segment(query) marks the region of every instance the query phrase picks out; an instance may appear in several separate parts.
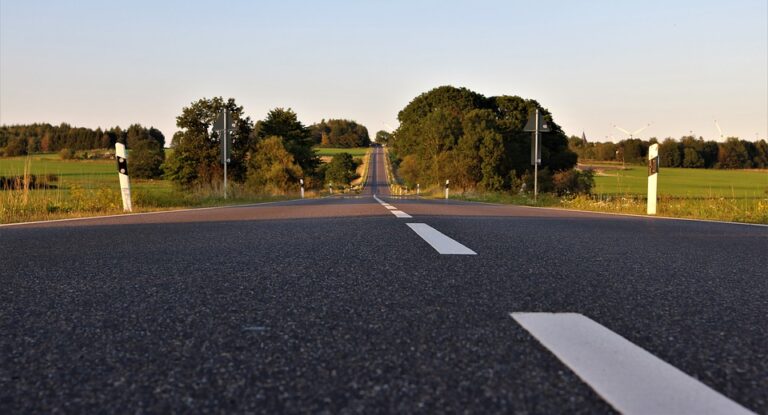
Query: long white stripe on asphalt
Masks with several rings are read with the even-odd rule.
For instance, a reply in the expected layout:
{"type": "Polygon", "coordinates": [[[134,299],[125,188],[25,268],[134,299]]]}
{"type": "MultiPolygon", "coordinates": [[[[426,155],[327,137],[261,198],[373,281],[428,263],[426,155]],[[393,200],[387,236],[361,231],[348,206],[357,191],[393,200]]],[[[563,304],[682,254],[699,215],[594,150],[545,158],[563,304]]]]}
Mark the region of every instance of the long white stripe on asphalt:
{"type": "Polygon", "coordinates": [[[426,224],[422,223],[406,223],[409,227],[441,254],[454,255],[476,255],[476,253],[470,249],[426,224]]]}
{"type": "Polygon", "coordinates": [[[752,412],[596,322],[581,314],[575,313],[510,313],[511,317],[530,333],[614,408],[625,414],[752,414],[752,412]]]}

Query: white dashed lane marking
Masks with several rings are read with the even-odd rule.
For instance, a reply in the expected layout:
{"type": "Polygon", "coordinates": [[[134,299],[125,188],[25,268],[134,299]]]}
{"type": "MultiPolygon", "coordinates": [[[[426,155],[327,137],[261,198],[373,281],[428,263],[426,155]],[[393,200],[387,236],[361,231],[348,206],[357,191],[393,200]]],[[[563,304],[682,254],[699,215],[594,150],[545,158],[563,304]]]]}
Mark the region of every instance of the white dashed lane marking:
{"type": "Polygon", "coordinates": [[[618,411],[627,414],[748,414],[752,412],[598,323],[581,314],[575,313],[510,313],[511,317],[516,321],[618,411]]]}
{"type": "Polygon", "coordinates": [[[402,211],[378,198],[375,194],[374,199],[383,206],[387,209],[394,215],[398,218],[412,218],[412,216],[402,211]]]}
{"type": "Polygon", "coordinates": [[[440,232],[428,225],[423,223],[407,223],[408,226],[417,234],[441,254],[450,255],[476,255],[476,252],[473,251],[460,243],[440,232]]]}

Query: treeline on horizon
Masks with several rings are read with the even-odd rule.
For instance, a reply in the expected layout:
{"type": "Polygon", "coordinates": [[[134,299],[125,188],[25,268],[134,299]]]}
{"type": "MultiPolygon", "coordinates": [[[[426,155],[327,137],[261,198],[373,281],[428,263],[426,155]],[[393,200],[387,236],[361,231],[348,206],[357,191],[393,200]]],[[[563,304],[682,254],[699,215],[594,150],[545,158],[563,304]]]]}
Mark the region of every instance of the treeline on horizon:
{"type": "MultiPolygon", "coordinates": [[[[165,137],[159,130],[134,124],[126,129],[115,127],[106,130],[74,127],[66,123],[56,126],[44,123],[37,124],[0,126],[0,156],[22,156],[30,154],[58,152],[63,159],[113,158],[115,153],[109,151],[118,142],[125,143],[129,153],[131,176],[139,178],[159,178],[165,176],[184,186],[209,184],[223,174],[223,169],[205,162],[197,166],[184,166],[185,162],[178,157],[165,164],[165,137]]],[[[366,127],[350,120],[342,119],[328,119],[307,127],[296,120],[296,114],[290,110],[276,109],[270,113],[272,117],[254,124],[247,118],[238,120],[244,130],[235,134],[237,141],[252,146],[245,156],[273,166],[280,146],[291,156],[291,161],[283,157],[281,171],[284,178],[278,179],[279,173],[262,174],[262,179],[252,178],[251,183],[284,191],[290,181],[307,176],[307,180],[318,187],[323,183],[326,173],[330,181],[340,186],[348,185],[353,178],[356,166],[349,156],[340,155],[338,161],[327,166],[321,164],[313,155],[312,146],[340,148],[369,146],[371,141],[366,127]],[[266,154],[256,155],[256,144],[264,138],[263,130],[282,138],[281,143],[259,143],[259,149],[266,154]]],[[[189,114],[182,114],[180,128],[171,143],[171,147],[177,147],[191,129],[199,133],[199,123],[210,124],[211,120],[189,120],[189,114]]],[[[243,154],[235,153],[233,177],[235,181],[245,178],[240,170],[242,162],[236,158],[243,154]]],[[[218,106],[223,107],[221,99],[194,103],[190,108],[218,106]]],[[[190,149],[195,161],[208,160],[190,149]]],[[[207,132],[209,141],[218,142],[218,135],[207,132]]],[[[181,145],[180,154],[184,154],[187,148],[181,145]]]]}
{"type": "Polygon", "coordinates": [[[115,143],[119,141],[124,143],[132,148],[138,141],[150,138],[165,146],[165,138],[162,132],[153,127],[147,128],[139,124],[132,124],[127,129],[123,129],[118,126],[104,130],[100,128],[94,129],[82,127],[74,127],[67,123],[62,123],[57,126],[46,123],[36,123],[24,125],[0,125],[0,156],[10,157],[38,153],[57,152],[64,149],[79,150],[109,149],[115,147],[115,143]]]}
{"type": "Polygon", "coordinates": [[[570,150],[578,154],[580,160],[623,162],[637,164],[644,164],[647,159],[649,145],[659,143],[659,159],[661,167],[704,168],[729,169],[763,169],[768,168],[768,143],[764,140],[754,141],[741,140],[735,137],[729,137],[724,142],[706,141],[701,137],[684,136],[679,139],[667,138],[660,142],[655,137],[647,140],[635,139],[628,139],[622,140],[617,143],[609,142],[587,142],[583,137],[571,136],[568,140],[570,150]]]}
{"type": "Polygon", "coordinates": [[[27,125],[0,126],[0,156],[12,157],[38,153],[58,152],[62,159],[72,159],[111,158],[115,155],[107,150],[114,149],[116,142],[121,142],[131,149],[131,175],[138,178],[157,178],[163,175],[162,165],[165,160],[165,136],[158,129],[151,127],[147,128],[139,124],[133,124],[124,130],[119,127],[114,127],[108,130],[73,127],[66,123],[55,126],[43,123],[27,125]]]}

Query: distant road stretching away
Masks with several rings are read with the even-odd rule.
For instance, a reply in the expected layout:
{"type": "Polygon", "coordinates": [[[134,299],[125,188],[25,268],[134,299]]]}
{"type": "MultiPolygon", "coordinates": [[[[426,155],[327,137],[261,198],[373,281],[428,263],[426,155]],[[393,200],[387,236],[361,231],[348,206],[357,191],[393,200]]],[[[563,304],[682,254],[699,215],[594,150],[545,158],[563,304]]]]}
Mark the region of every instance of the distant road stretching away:
{"type": "Polygon", "coordinates": [[[532,413],[768,413],[768,227],[609,215],[559,210],[390,196],[381,148],[374,149],[367,186],[361,194],[243,206],[7,226],[0,229],[0,413],[332,412],[389,413],[413,412],[532,413]]]}

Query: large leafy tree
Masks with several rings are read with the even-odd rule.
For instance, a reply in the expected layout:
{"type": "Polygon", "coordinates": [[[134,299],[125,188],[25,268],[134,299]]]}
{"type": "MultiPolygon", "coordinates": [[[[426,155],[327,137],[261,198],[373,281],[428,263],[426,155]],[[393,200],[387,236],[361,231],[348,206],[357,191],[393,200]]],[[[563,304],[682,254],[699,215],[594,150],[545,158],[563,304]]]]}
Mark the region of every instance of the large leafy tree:
{"type": "Polygon", "coordinates": [[[154,128],[147,129],[139,124],[133,124],[128,128],[124,134],[127,148],[130,150],[129,159],[130,168],[129,169],[131,176],[139,178],[159,178],[163,173],[162,165],[165,160],[165,153],[164,149],[165,139],[164,135],[158,130],[154,128]]]}
{"type": "Polygon", "coordinates": [[[718,159],[719,167],[725,169],[732,169],[749,168],[753,165],[750,159],[748,150],[744,142],[735,137],[729,137],[720,147],[718,155],[718,159]]]}
{"type": "Polygon", "coordinates": [[[392,136],[392,134],[391,133],[384,130],[381,130],[376,133],[375,140],[376,143],[382,145],[387,145],[390,140],[392,136]]]}
{"type": "Polygon", "coordinates": [[[182,130],[174,135],[172,142],[174,150],[165,165],[166,176],[184,187],[217,185],[223,177],[223,166],[221,162],[221,141],[218,133],[213,132],[209,129],[223,108],[229,109],[236,128],[233,134],[233,145],[228,172],[229,178],[234,181],[243,181],[245,177],[245,156],[249,148],[249,138],[253,127],[250,118],[244,115],[242,106],[238,106],[232,97],[225,101],[221,96],[209,99],[203,98],[182,109],[182,114],[177,117],[177,126],[182,130]]]}
{"type": "Polygon", "coordinates": [[[295,161],[293,155],[286,149],[284,139],[275,135],[261,140],[255,144],[253,152],[248,162],[247,185],[254,190],[266,193],[282,193],[287,191],[292,187],[298,187],[299,179],[304,175],[301,169],[295,161]]]}
{"type": "Polygon", "coordinates": [[[341,187],[348,186],[352,180],[356,178],[356,169],[357,165],[350,153],[341,153],[334,156],[328,165],[325,174],[325,179],[326,183],[335,187],[341,187]]]}
{"type": "Polygon", "coordinates": [[[275,136],[282,138],[286,150],[292,154],[296,163],[297,163],[305,173],[314,172],[318,165],[319,161],[312,148],[313,144],[309,129],[302,124],[293,110],[281,108],[277,108],[270,111],[265,119],[257,122],[251,134],[251,140],[252,148],[261,141],[268,137],[275,136]]]}
{"type": "Polygon", "coordinates": [[[529,117],[537,107],[549,120],[551,131],[543,136],[542,158],[544,166],[554,171],[571,169],[576,163],[577,155],[568,149],[568,140],[560,126],[551,120],[551,114],[534,100],[527,100],[514,96],[487,97],[467,89],[444,86],[419,95],[398,113],[400,124],[390,141],[395,155],[403,159],[406,181],[440,182],[447,178],[463,189],[477,187],[489,190],[509,188],[512,182],[532,168],[530,161],[531,133],[522,131],[529,117]]]}
{"type": "Polygon", "coordinates": [[[339,147],[343,148],[358,147],[362,147],[370,145],[370,138],[366,127],[351,120],[339,119],[332,119],[328,120],[322,120],[320,123],[310,126],[310,131],[314,144],[326,147],[339,147]]]}

